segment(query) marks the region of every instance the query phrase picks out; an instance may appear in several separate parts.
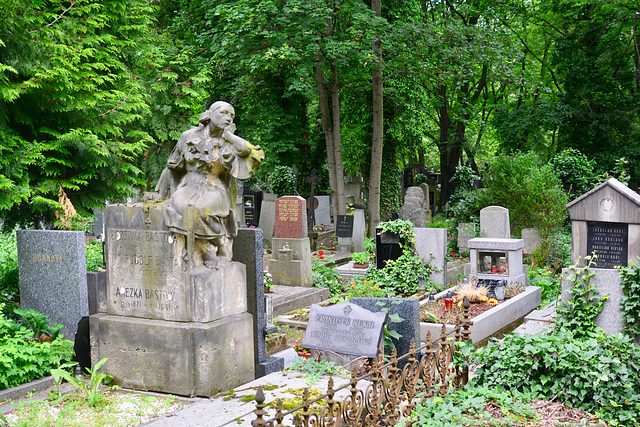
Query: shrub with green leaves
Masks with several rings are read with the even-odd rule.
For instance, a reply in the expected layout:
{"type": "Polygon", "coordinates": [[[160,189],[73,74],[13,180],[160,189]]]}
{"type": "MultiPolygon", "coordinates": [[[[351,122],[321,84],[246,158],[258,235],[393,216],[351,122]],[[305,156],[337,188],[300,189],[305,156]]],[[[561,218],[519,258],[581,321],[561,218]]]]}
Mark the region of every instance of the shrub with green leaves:
{"type": "Polygon", "coordinates": [[[0,303],[6,303],[6,309],[10,312],[19,302],[19,280],[16,235],[16,230],[0,234],[0,303]]]}
{"type": "Polygon", "coordinates": [[[599,415],[611,425],[638,426],[640,418],[640,393],[637,387],[640,382],[640,348],[634,346],[632,339],[624,334],[608,335],[595,325],[595,319],[602,310],[605,298],[599,296],[590,281],[594,273],[590,270],[596,257],[585,257],[587,262],[584,267],[572,266],[570,279],[573,283],[569,298],[558,309],[557,323],[551,335],[508,335],[501,341],[495,340],[473,355],[473,361],[481,366],[475,373],[473,384],[502,386],[508,390],[530,391],[545,399],[556,398],[560,401],[599,415]]]}
{"type": "Polygon", "coordinates": [[[532,392],[544,399],[556,398],[562,402],[600,415],[611,425],[637,426],[640,419],[640,394],[637,386],[640,382],[640,349],[634,346],[631,340],[623,335],[608,335],[602,332],[590,338],[579,338],[569,331],[565,330],[557,334],[545,335],[508,335],[501,341],[493,341],[484,349],[480,349],[473,357],[473,362],[482,366],[475,372],[471,385],[490,385],[502,387],[509,391],[532,392]]]}
{"type": "Polygon", "coordinates": [[[488,178],[484,180],[486,198],[482,207],[488,204],[506,207],[509,211],[512,234],[518,236],[523,228],[533,227],[537,229],[545,240],[555,231],[561,227],[567,215],[565,206],[568,202],[568,197],[562,186],[551,165],[543,163],[534,152],[510,154],[496,157],[490,166],[488,178]]]}
{"type": "Polygon", "coordinates": [[[620,269],[621,282],[620,285],[623,291],[623,296],[620,301],[620,309],[623,314],[623,318],[625,322],[625,332],[635,339],[640,339],[640,265],[637,263],[631,263],[628,267],[620,269]]]}
{"type": "Polygon", "coordinates": [[[51,368],[57,368],[61,363],[68,362],[74,356],[73,341],[62,339],[54,339],[50,342],[46,340],[40,340],[33,329],[6,317],[0,309],[0,389],[10,388],[49,375],[51,368]]]}
{"type": "MultiPolygon", "coordinates": [[[[418,256],[415,247],[415,233],[411,221],[401,220],[394,220],[392,221],[384,222],[379,225],[384,232],[389,232],[399,235],[405,242],[400,244],[403,251],[400,257],[395,260],[387,260],[385,266],[381,269],[372,268],[368,269],[365,275],[366,280],[371,282],[379,287],[388,295],[409,295],[419,291],[419,283],[422,276],[429,282],[429,276],[432,272],[432,268],[430,264],[421,260],[418,256]]],[[[429,286],[434,287],[434,285],[426,284],[429,286]]]]}
{"type": "Polygon", "coordinates": [[[412,413],[410,418],[414,425],[434,427],[485,426],[494,426],[517,425],[526,420],[529,426],[535,421],[536,412],[532,408],[529,402],[533,400],[531,393],[523,393],[516,391],[508,391],[502,388],[492,386],[472,387],[468,386],[459,390],[449,389],[445,397],[435,396],[429,399],[425,399],[418,403],[412,413]],[[504,416],[497,419],[486,407],[489,403],[498,408],[504,416]]]}
{"type": "Polygon", "coordinates": [[[101,241],[96,239],[87,242],[86,247],[86,265],[87,271],[95,272],[105,267],[104,265],[103,250],[103,246],[101,241]]]}
{"type": "Polygon", "coordinates": [[[345,287],[342,281],[342,276],[334,269],[324,264],[316,259],[312,259],[312,277],[314,286],[329,288],[331,297],[344,293],[345,287]]]}
{"type": "Polygon", "coordinates": [[[273,171],[269,175],[269,188],[270,192],[279,195],[277,196],[293,195],[298,195],[297,186],[297,178],[292,168],[287,166],[276,166],[273,171]]]}
{"type": "Polygon", "coordinates": [[[530,286],[538,286],[542,288],[541,306],[545,306],[557,301],[561,292],[561,278],[548,268],[535,267],[528,270],[529,282],[530,286]]]}
{"type": "Polygon", "coordinates": [[[558,177],[561,181],[565,191],[571,195],[578,196],[587,192],[593,188],[600,181],[596,171],[596,162],[588,159],[583,153],[573,148],[567,148],[553,157],[549,162],[558,177]]]}

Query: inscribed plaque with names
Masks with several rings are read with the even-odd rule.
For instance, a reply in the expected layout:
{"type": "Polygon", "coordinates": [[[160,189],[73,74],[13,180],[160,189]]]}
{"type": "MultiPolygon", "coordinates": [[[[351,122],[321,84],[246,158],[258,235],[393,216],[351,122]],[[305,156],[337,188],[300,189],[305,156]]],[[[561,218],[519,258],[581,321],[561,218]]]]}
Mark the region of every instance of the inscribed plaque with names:
{"type": "Polygon", "coordinates": [[[352,237],[353,233],[353,229],[354,215],[337,215],[336,232],[336,237],[352,237]]]}
{"type": "Polygon", "coordinates": [[[303,348],[324,350],[358,356],[363,356],[372,358],[377,357],[382,335],[382,330],[387,314],[383,312],[374,313],[370,311],[351,303],[343,303],[325,307],[315,304],[311,305],[310,317],[302,343],[303,348]]]}
{"type": "Polygon", "coordinates": [[[622,266],[626,267],[628,264],[628,224],[624,223],[602,222],[587,222],[587,254],[589,255],[595,250],[597,257],[596,262],[597,268],[613,268],[616,266],[622,266]]]}

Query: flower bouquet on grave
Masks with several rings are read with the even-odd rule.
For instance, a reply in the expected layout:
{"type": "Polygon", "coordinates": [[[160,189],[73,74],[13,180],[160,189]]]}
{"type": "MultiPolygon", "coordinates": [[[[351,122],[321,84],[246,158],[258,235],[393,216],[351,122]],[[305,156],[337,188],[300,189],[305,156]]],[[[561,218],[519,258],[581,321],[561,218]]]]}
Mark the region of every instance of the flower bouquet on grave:
{"type": "Polygon", "coordinates": [[[297,354],[301,357],[306,361],[307,360],[311,357],[311,353],[310,349],[303,348],[301,344],[301,343],[304,336],[300,338],[300,340],[295,341],[293,347],[297,354]]]}
{"type": "Polygon", "coordinates": [[[265,270],[263,273],[264,275],[264,289],[265,293],[270,293],[273,286],[272,279],[272,273],[269,272],[265,270]]]}

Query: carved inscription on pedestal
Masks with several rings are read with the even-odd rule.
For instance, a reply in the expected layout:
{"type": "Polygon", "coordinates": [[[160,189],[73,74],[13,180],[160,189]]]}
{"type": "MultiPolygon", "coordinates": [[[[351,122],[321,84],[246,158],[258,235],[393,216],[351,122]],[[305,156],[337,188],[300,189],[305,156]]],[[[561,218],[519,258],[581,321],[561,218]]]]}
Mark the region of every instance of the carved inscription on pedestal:
{"type": "Polygon", "coordinates": [[[108,313],[112,314],[168,320],[183,320],[186,307],[186,299],[182,269],[182,260],[180,255],[184,246],[184,238],[171,232],[152,230],[124,230],[112,229],[108,231],[107,241],[109,257],[107,266],[109,279],[107,298],[108,313]]]}

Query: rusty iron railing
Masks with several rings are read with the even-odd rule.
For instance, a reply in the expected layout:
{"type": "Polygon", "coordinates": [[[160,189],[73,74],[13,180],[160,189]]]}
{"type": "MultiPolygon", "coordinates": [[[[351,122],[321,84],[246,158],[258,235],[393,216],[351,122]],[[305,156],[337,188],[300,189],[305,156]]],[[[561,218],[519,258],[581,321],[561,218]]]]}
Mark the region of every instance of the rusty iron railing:
{"type": "Polygon", "coordinates": [[[413,424],[408,418],[416,404],[432,398],[436,395],[444,397],[450,386],[457,388],[464,386],[468,378],[468,369],[453,363],[458,342],[467,342],[470,338],[469,304],[465,297],[463,318],[456,321],[454,340],[447,339],[444,323],[439,342],[432,346],[430,332],[426,344],[417,349],[412,341],[410,352],[398,358],[394,349],[389,363],[383,364],[383,355],[376,359],[370,372],[357,378],[355,368],[348,383],[334,390],[333,378],[329,379],[327,394],[312,400],[309,397],[309,388],[305,389],[302,398],[302,405],[284,413],[281,399],[276,400],[276,412],[274,417],[267,419],[265,397],[261,386],[255,396],[257,410],[253,411],[257,417],[252,422],[252,426],[284,427],[283,422],[286,416],[293,415],[294,426],[393,426],[402,418],[406,420],[405,425],[409,427],[413,424]],[[341,402],[334,399],[336,393],[348,387],[349,395],[341,402]],[[368,379],[371,383],[363,390],[357,388],[358,381],[368,379]],[[327,405],[320,409],[311,407],[314,403],[321,401],[327,405]],[[398,362],[409,359],[402,369],[398,369],[398,362]],[[416,359],[416,354],[422,354],[420,360],[416,359]]]}

